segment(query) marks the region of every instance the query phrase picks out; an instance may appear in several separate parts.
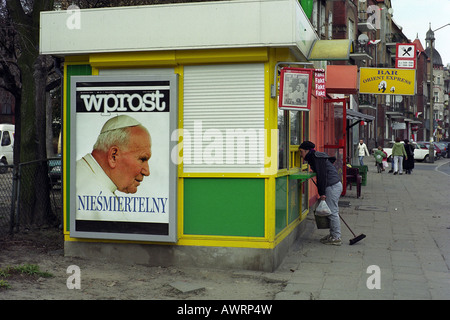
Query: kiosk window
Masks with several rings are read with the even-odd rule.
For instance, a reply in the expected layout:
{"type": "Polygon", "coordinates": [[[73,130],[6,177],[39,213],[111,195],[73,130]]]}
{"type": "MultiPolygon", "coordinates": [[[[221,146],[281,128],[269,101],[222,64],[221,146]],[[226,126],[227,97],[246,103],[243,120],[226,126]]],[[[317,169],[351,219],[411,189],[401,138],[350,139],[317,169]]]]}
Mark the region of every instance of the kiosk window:
{"type": "Polygon", "coordinates": [[[278,169],[283,169],[287,168],[288,164],[288,145],[287,141],[288,137],[288,130],[287,111],[282,110],[278,108],[278,143],[279,141],[278,149],[278,169]]]}
{"type": "Polygon", "coordinates": [[[290,144],[293,145],[300,145],[301,143],[300,139],[301,139],[300,123],[301,119],[300,118],[301,112],[297,111],[289,111],[290,121],[290,144]]]}
{"type": "Polygon", "coordinates": [[[301,166],[299,153],[298,152],[298,147],[302,141],[309,139],[309,128],[308,124],[309,112],[278,110],[278,137],[279,141],[278,158],[278,170],[287,169],[301,166]]]}

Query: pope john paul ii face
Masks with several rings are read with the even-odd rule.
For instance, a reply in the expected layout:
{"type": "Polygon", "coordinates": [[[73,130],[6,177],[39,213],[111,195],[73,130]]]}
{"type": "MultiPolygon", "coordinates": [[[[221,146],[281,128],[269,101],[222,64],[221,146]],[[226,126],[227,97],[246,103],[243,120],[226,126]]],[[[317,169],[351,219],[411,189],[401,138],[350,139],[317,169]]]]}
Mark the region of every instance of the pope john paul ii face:
{"type": "Polygon", "coordinates": [[[116,155],[116,165],[112,179],[119,191],[126,193],[136,193],[138,187],[145,177],[150,175],[149,165],[148,162],[152,155],[151,150],[151,138],[146,131],[139,127],[132,127],[128,145],[126,148],[118,148],[116,155]]]}

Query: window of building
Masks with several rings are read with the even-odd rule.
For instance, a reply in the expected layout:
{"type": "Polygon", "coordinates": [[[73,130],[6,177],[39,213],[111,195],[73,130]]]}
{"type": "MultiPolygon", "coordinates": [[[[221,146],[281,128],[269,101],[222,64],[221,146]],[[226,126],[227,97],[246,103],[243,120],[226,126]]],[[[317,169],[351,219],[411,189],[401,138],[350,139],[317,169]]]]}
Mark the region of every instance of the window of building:
{"type": "Polygon", "coordinates": [[[328,39],[332,39],[333,35],[332,33],[333,29],[333,15],[332,11],[329,11],[328,22],[328,39]]]}
{"type": "Polygon", "coordinates": [[[325,28],[326,24],[325,19],[326,14],[325,9],[325,5],[324,3],[320,3],[320,15],[319,19],[320,23],[320,34],[323,36],[325,36],[325,28]]]}
{"type": "Polygon", "coordinates": [[[355,28],[355,22],[353,20],[349,19],[348,22],[348,39],[353,40],[354,40],[355,28]]]}

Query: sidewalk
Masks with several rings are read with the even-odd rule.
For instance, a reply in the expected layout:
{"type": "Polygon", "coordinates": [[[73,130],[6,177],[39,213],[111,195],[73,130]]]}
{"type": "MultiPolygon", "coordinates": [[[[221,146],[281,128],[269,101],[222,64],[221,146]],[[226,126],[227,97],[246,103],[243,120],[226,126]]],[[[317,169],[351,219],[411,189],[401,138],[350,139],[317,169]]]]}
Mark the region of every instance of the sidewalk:
{"type": "Polygon", "coordinates": [[[298,241],[276,272],[289,278],[288,283],[284,290],[276,295],[276,299],[284,300],[337,299],[450,299],[450,201],[449,176],[434,169],[439,165],[449,162],[449,159],[438,160],[433,164],[416,163],[416,167],[412,175],[393,175],[386,172],[378,174],[371,157],[365,157],[365,162],[369,167],[367,186],[362,186],[362,198],[356,199],[356,188],[348,189],[345,197],[341,197],[340,203],[350,205],[340,207],[340,213],[356,235],[363,233],[368,237],[351,246],[348,240],[354,237],[342,222],[341,227],[343,244],[339,246],[322,245],[319,241],[329,230],[317,230],[312,213],[307,217],[308,231],[298,241]],[[379,266],[379,273],[372,269],[368,266],[379,266]],[[375,288],[379,282],[380,289],[375,288]]]}

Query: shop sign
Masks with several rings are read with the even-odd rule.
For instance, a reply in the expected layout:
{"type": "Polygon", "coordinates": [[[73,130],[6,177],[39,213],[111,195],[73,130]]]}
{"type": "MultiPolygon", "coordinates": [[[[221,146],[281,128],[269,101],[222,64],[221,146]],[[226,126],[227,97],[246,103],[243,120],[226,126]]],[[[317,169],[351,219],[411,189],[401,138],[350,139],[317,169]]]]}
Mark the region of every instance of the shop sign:
{"type": "Polygon", "coordinates": [[[386,68],[360,68],[359,92],[362,93],[372,94],[399,95],[415,95],[415,70],[386,68]]]}
{"type": "Polygon", "coordinates": [[[416,48],[415,44],[412,43],[408,44],[397,43],[396,46],[396,68],[411,69],[416,69],[416,48]]]}
{"type": "Polygon", "coordinates": [[[395,130],[401,130],[406,129],[406,123],[398,122],[393,122],[392,125],[392,129],[395,130]]]}
{"type": "Polygon", "coordinates": [[[176,165],[171,160],[171,151],[176,143],[171,141],[171,132],[176,129],[177,101],[177,75],[166,76],[136,76],[130,77],[80,76],[71,78],[70,143],[70,184],[69,188],[70,200],[70,236],[76,238],[85,238],[176,242],[176,165]],[[109,143],[105,143],[103,147],[93,145],[103,139],[117,141],[116,133],[120,129],[138,125],[142,125],[148,132],[150,139],[140,136],[138,141],[128,137],[125,144],[118,144],[111,148],[109,143]]]}
{"type": "Polygon", "coordinates": [[[315,95],[318,97],[324,97],[326,96],[325,77],[325,73],[324,69],[315,69],[314,73],[314,77],[315,95]]]}
{"type": "Polygon", "coordinates": [[[290,68],[281,68],[280,81],[279,106],[280,109],[288,110],[309,111],[311,104],[312,76],[314,69],[290,68]]]}

